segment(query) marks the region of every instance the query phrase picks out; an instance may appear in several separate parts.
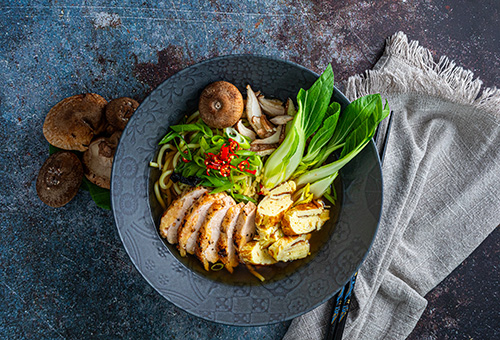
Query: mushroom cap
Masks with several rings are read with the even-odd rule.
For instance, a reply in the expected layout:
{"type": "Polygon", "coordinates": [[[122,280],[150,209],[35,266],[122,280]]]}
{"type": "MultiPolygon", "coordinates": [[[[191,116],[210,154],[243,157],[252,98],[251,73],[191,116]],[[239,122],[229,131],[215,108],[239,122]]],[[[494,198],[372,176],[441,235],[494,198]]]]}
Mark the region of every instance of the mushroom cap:
{"type": "Polygon", "coordinates": [[[241,92],[231,83],[224,81],[218,81],[209,85],[202,91],[199,102],[199,110],[201,118],[208,126],[221,129],[232,126],[238,122],[242,115],[244,107],[244,102],[241,92]]]}
{"type": "Polygon", "coordinates": [[[126,97],[122,97],[113,100],[108,103],[106,107],[105,113],[106,119],[110,124],[119,130],[123,130],[131,117],[139,105],[139,103],[133,99],[126,97]]]}
{"type": "Polygon", "coordinates": [[[88,180],[98,186],[106,189],[110,189],[110,184],[112,165],[114,156],[121,132],[115,132],[111,137],[100,137],[93,140],[89,146],[88,150],[84,152],[83,157],[84,174],[88,180]]]}
{"type": "Polygon", "coordinates": [[[103,112],[107,102],[104,98],[97,94],[91,93],[88,94],[76,95],[64,99],[58,103],[50,110],[45,119],[43,127],[43,133],[48,142],[52,145],[62,149],[69,150],[85,151],[95,135],[99,134],[104,127],[103,112]]]}
{"type": "Polygon", "coordinates": [[[38,195],[42,202],[52,207],[62,207],[72,200],[77,193],[83,178],[83,168],[80,160],[73,152],[67,151],[62,151],[53,154],[48,158],[42,166],[39,172],[36,183],[36,190],[38,195]]]}

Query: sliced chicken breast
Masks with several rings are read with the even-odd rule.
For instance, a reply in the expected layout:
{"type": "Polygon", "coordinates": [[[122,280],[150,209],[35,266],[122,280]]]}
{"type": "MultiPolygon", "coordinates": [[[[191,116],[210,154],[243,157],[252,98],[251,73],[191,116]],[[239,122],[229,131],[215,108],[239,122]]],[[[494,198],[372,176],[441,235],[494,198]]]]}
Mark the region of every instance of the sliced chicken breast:
{"type": "Polygon", "coordinates": [[[164,238],[166,238],[169,243],[173,244],[177,243],[178,237],[178,230],[188,210],[198,198],[208,191],[207,189],[202,187],[194,187],[186,192],[174,201],[172,203],[163,214],[160,223],[160,235],[164,238]]]}
{"type": "Polygon", "coordinates": [[[226,214],[230,207],[235,205],[234,200],[229,196],[225,196],[225,197],[217,201],[209,208],[204,221],[199,231],[198,239],[197,240],[196,255],[203,264],[205,269],[209,271],[209,263],[216,263],[219,258],[217,252],[217,244],[221,231],[222,222],[226,214]]]}
{"type": "Polygon", "coordinates": [[[256,206],[253,202],[248,202],[244,207],[238,218],[235,229],[234,240],[238,251],[248,242],[254,238],[255,232],[255,224],[256,206]]]}
{"type": "Polygon", "coordinates": [[[209,209],[215,202],[228,195],[224,193],[218,193],[214,194],[204,193],[193,205],[184,218],[182,225],[178,233],[178,246],[181,256],[186,256],[186,253],[194,254],[196,245],[196,241],[198,237],[199,230],[204,221],[209,209]]]}
{"type": "Polygon", "coordinates": [[[217,252],[220,261],[224,264],[226,269],[231,273],[233,272],[233,268],[239,265],[238,257],[235,246],[233,240],[234,233],[237,221],[243,207],[244,207],[244,203],[242,202],[229,208],[222,222],[221,233],[219,239],[217,243],[217,252]]]}

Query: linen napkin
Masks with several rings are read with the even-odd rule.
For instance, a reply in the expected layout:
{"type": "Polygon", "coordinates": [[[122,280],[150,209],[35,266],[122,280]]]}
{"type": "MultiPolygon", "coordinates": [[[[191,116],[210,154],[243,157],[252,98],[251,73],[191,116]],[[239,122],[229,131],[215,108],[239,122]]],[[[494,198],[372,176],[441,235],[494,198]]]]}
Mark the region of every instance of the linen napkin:
{"type": "MultiPolygon", "coordinates": [[[[371,250],[359,271],[343,339],[404,339],[411,333],[427,304],[424,296],[441,281],[477,247],[500,222],[500,90],[493,88],[483,88],[480,80],[473,78],[473,73],[460,67],[445,57],[435,62],[430,51],[420,46],[417,41],[409,42],[405,33],[399,32],[387,40],[385,52],[372,71],[348,79],[346,94],[350,100],[370,93],[381,93],[383,98],[387,98],[394,115],[383,166],[384,197],[383,210],[378,232],[371,250]]],[[[324,339],[332,304],[328,302],[292,321],[284,340],[324,339]]],[[[382,123],[381,132],[388,124],[382,123]]]]}

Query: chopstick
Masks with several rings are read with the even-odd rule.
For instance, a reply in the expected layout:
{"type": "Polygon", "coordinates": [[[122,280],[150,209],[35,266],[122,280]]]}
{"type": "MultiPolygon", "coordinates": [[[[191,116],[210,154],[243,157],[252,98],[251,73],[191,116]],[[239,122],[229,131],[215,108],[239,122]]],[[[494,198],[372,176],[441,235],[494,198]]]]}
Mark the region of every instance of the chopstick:
{"type": "MultiPolygon", "coordinates": [[[[335,300],[335,304],[332,310],[330,325],[326,334],[325,340],[341,340],[342,338],[346,320],[350,305],[352,292],[355,284],[358,272],[356,272],[345,286],[341,288],[341,289],[334,298],[335,300]]],[[[391,111],[389,118],[381,149],[379,155],[381,164],[383,165],[389,136],[391,130],[393,113],[391,111]]],[[[380,137],[380,125],[375,134],[374,139],[376,142],[380,137]]]]}

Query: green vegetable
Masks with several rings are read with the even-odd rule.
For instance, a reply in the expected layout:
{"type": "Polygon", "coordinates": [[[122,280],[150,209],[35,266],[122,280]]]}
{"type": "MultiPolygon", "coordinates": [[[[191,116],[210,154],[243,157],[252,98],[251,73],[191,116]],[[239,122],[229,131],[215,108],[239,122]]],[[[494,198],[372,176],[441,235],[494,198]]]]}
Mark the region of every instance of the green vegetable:
{"type": "Polygon", "coordinates": [[[312,138],[308,146],[306,155],[302,159],[297,169],[292,177],[296,177],[316,164],[325,151],[325,147],[333,135],[338,121],[341,107],[339,103],[333,102],[328,108],[322,125],[312,138]]]}
{"type": "MultiPolygon", "coordinates": [[[[296,181],[298,187],[311,183],[310,191],[313,193],[315,198],[319,198],[326,192],[337,175],[338,171],[359,153],[368,143],[372,138],[380,121],[386,118],[390,111],[387,104],[382,109],[382,100],[380,94],[375,94],[362,97],[352,102],[343,113],[328,148],[326,152],[339,145],[343,146],[339,159],[333,162],[303,173],[296,181]]],[[[325,154],[319,156],[325,158],[325,154]]]]}
{"type": "Polygon", "coordinates": [[[298,107],[298,111],[293,120],[289,130],[283,142],[269,157],[263,169],[263,183],[266,188],[271,188],[289,179],[301,162],[305,148],[306,141],[319,127],[322,123],[333,92],[334,77],[331,65],[330,64],[316,82],[306,91],[301,89],[297,95],[298,107]]]}

